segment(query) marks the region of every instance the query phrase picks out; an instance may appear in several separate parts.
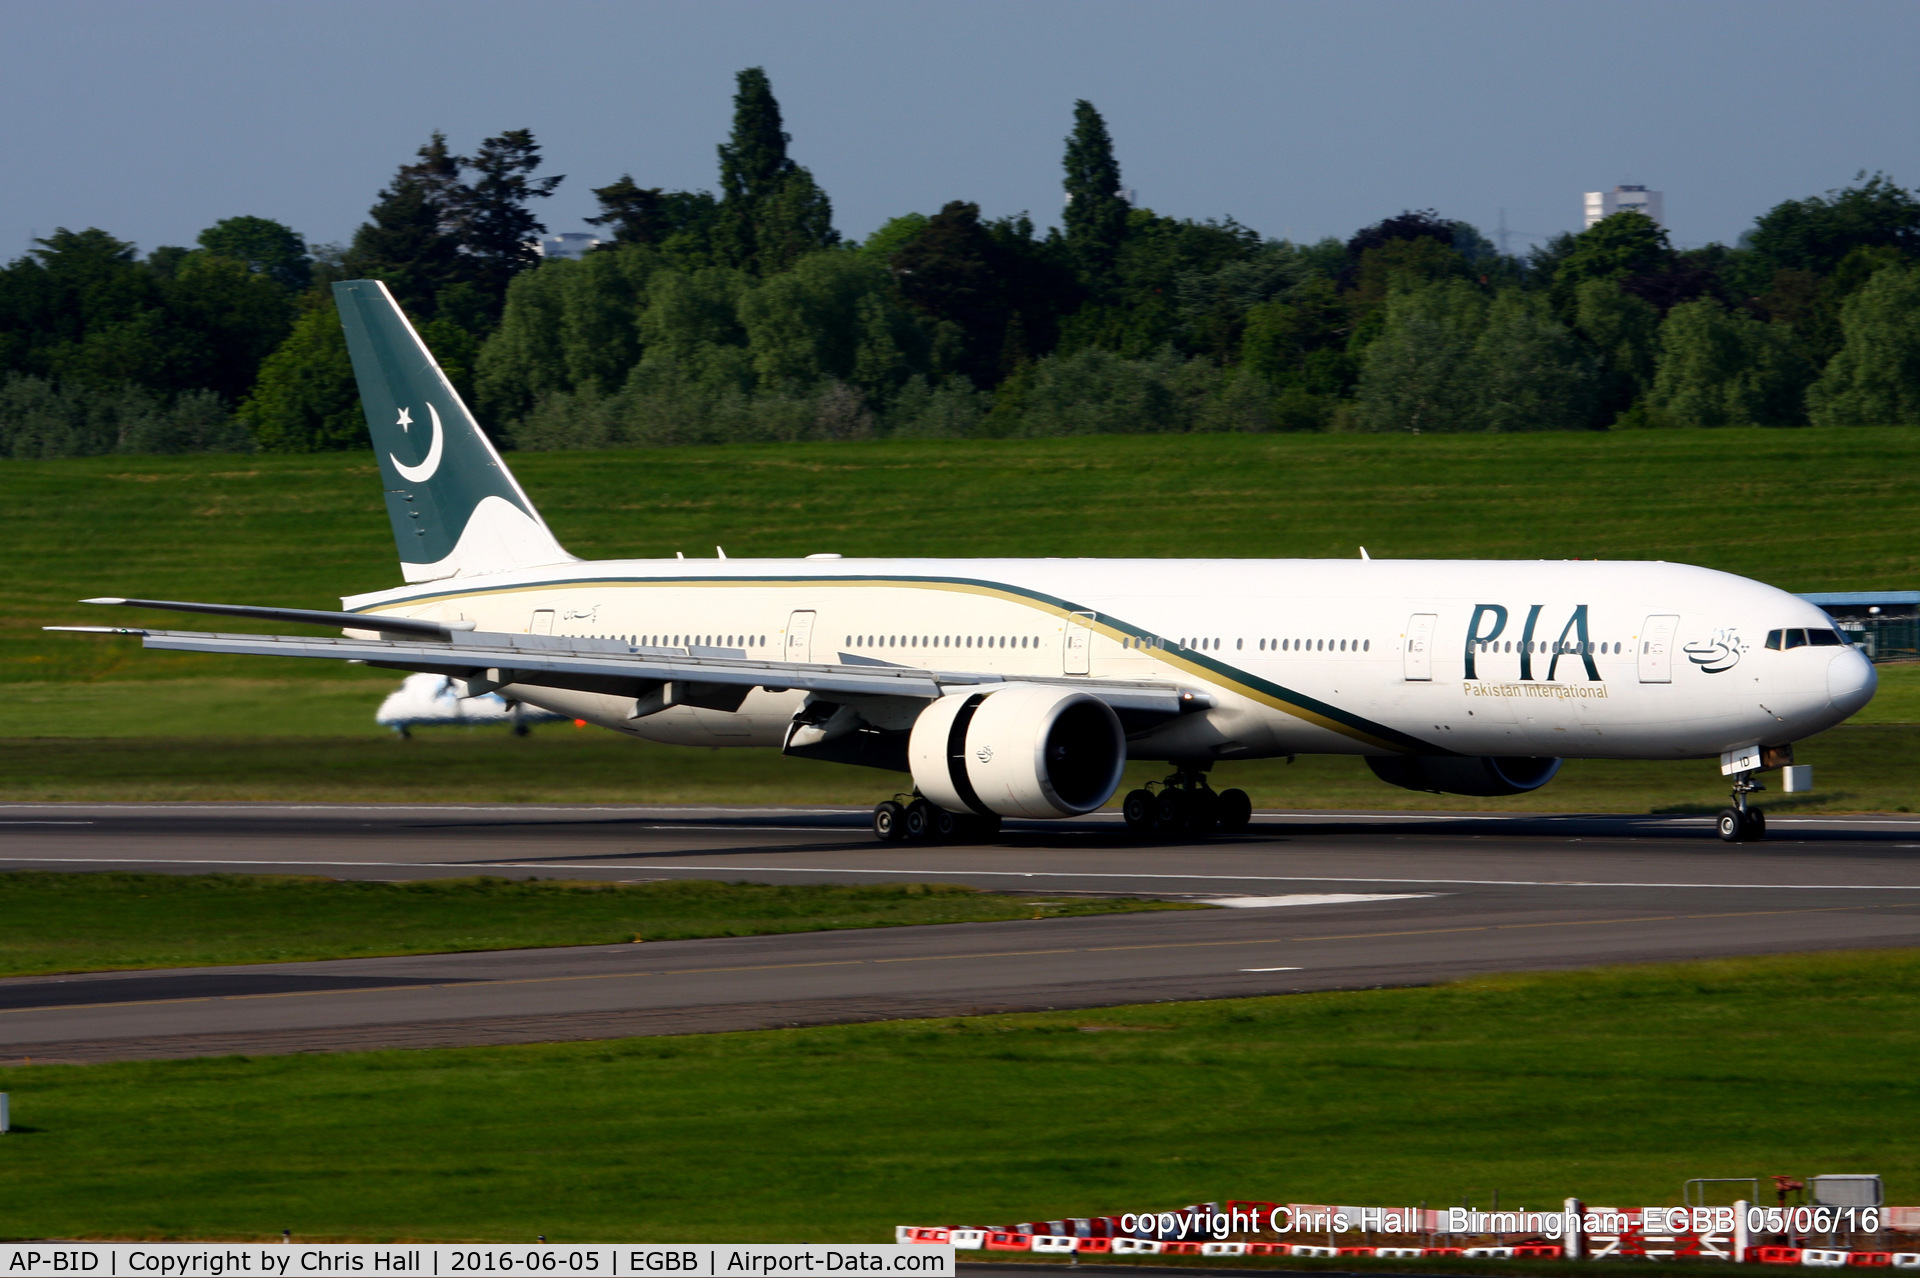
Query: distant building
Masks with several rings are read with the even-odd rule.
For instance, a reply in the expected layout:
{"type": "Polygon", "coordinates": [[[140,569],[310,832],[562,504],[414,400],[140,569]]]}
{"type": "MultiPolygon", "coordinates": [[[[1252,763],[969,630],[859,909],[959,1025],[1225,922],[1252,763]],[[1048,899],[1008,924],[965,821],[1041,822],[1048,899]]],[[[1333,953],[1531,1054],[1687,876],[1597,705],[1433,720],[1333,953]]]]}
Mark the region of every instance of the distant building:
{"type": "Polygon", "coordinates": [[[1621,211],[1630,210],[1642,213],[1658,225],[1664,226],[1663,207],[1663,193],[1638,185],[1618,185],[1610,191],[1585,193],[1585,227],[1589,229],[1605,218],[1621,211]]]}
{"type": "Polygon", "coordinates": [[[551,260],[560,259],[577,260],[602,242],[591,233],[579,232],[570,232],[544,236],[537,243],[538,250],[544,258],[551,260]]]}

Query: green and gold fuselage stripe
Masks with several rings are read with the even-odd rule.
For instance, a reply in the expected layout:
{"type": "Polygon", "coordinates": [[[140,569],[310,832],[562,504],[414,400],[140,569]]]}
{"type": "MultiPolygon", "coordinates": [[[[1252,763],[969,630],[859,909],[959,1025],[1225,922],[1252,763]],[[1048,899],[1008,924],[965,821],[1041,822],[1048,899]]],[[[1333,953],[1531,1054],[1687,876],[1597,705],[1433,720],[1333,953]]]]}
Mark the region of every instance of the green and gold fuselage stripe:
{"type": "MultiPolygon", "coordinates": [[[[1064,622],[1081,623],[1091,614],[1093,631],[1117,641],[1162,639],[1159,631],[1140,627],[1108,614],[1033,589],[977,579],[920,576],[863,574],[855,576],[811,576],[697,577],[583,576],[507,588],[434,590],[358,610],[372,612],[459,600],[525,595],[598,586],[641,588],[673,587],[734,588],[806,587],[829,588],[905,587],[946,591],[1000,599],[1043,611],[1064,622]]],[[[1283,713],[1371,745],[1415,753],[1452,753],[1404,733],[1199,652],[1149,645],[1135,650],[1212,686],[1224,688],[1283,713]]]]}

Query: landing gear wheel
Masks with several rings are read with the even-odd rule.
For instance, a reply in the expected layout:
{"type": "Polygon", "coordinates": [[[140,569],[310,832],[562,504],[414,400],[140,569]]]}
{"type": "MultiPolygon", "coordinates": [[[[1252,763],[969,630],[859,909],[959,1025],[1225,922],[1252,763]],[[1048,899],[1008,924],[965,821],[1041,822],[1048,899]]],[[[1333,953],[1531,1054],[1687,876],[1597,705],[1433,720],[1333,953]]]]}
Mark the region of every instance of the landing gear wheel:
{"type": "Polygon", "coordinates": [[[1178,830],[1184,827],[1188,810],[1187,796],[1180,791],[1172,789],[1162,790],[1157,798],[1156,805],[1157,824],[1161,830],[1170,831],[1178,830]]]}
{"type": "Polygon", "coordinates": [[[960,827],[960,819],[958,815],[942,808],[933,807],[929,823],[929,837],[936,842],[950,842],[954,840],[960,827]]]}
{"type": "Polygon", "coordinates": [[[956,836],[959,840],[967,842],[983,842],[997,836],[1001,827],[1001,818],[997,815],[964,814],[955,817],[956,836]]]}
{"type": "Polygon", "coordinates": [[[1122,812],[1125,823],[1129,831],[1136,834],[1151,834],[1158,824],[1158,812],[1155,797],[1150,791],[1143,788],[1129,792],[1123,801],[1122,812]]]}
{"type": "Polygon", "coordinates": [[[905,838],[909,841],[918,842],[928,841],[932,834],[934,806],[923,798],[912,800],[905,810],[903,825],[905,838]]]}
{"type": "Polygon", "coordinates": [[[877,804],[872,815],[872,826],[875,836],[883,842],[900,842],[906,837],[905,822],[906,810],[902,805],[892,799],[877,804]]]}
{"type": "Polygon", "coordinates": [[[1218,799],[1219,827],[1221,832],[1230,834],[1243,832],[1248,826],[1252,811],[1250,797],[1242,790],[1235,788],[1220,792],[1218,799]]]}
{"type": "Polygon", "coordinates": [[[1218,797],[1211,789],[1196,789],[1188,797],[1188,828],[1193,835],[1204,836],[1213,834],[1218,829],[1220,805],[1218,797]]]}
{"type": "Polygon", "coordinates": [[[1765,819],[1763,810],[1751,807],[1745,811],[1745,830],[1742,836],[1743,841],[1759,841],[1763,839],[1765,834],[1765,819]]]}
{"type": "Polygon", "coordinates": [[[1747,827],[1740,811],[1731,807],[1720,809],[1716,823],[1716,832],[1721,840],[1729,843],[1743,841],[1747,827]]]}

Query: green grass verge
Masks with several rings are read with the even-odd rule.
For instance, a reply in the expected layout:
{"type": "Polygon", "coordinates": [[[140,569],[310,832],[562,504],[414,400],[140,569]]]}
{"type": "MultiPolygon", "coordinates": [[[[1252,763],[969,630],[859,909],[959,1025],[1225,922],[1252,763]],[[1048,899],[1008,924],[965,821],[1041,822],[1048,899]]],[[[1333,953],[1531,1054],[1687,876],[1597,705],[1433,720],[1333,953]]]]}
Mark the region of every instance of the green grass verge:
{"type": "MultiPolygon", "coordinates": [[[[1920,575],[1920,512],[1906,482],[1920,463],[1920,432],[1892,428],[1833,431],[1718,430],[1479,436],[1201,436],[757,446],[513,455],[511,464],[563,543],[582,557],[706,555],[717,542],[734,556],[790,556],[826,550],[858,555],[1355,557],[1362,544],[1376,557],[1659,558],[1723,568],[1794,590],[1910,587],[1920,575]]],[[[38,635],[39,624],[100,623],[105,615],[73,601],[98,594],[335,606],[339,595],[396,585],[395,557],[371,456],[358,454],[293,457],[94,458],[0,464],[0,543],[10,550],[0,587],[0,680],[267,676],[311,663],[140,653],[128,642],[38,635]]]]}
{"type": "Polygon", "coordinates": [[[4,1232],[15,1237],[274,1238],[283,1227],[306,1239],[882,1240],[897,1223],[985,1223],[1140,1210],[1229,1197],[1349,1203],[1486,1202],[1497,1188],[1504,1207],[1552,1208],[1569,1194],[1612,1205],[1675,1204],[1687,1177],[1871,1169],[1884,1175],[1889,1202],[1920,1197],[1920,1096],[1911,1065],[1920,1045],[1920,951],[1880,951],[1501,977],[1435,987],[740,1034],[501,1048],[4,1069],[16,1130],[1,1143],[8,1187],[4,1232]]]}
{"type": "MultiPolygon", "coordinates": [[[[0,802],[95,801],[176,801],[827,804],[869,805],[907,784],[900,774],[779,756],[770,749],[702,750],[639,742],[600,731],[551,724],[520,740],[501,730],[457,729],[421,733],[410,742],[374,737],[155,737],[0,740],[0,802]]],[[[1496,799],[1425,794],[1386,786],[1356,757],[1302,756],[1290,766],[1283,760],[1220,763],[1211,774],[1215,787],[1243,786],[1259,807],[1540,812],[1712,812],[1725,803],[1726,787],[1715,760],[1659,761],[1569,760],[1553,783],[1532,794],[1496,799]]],[[[1816,792],[1760,797],[1776,813],[1920,811],[1920,725],[1846,725],[1797,745],[1796,758],[1815,767],[1816,792]]],[[[1135,763],[1115,801],[1132,785],[1165,775],[1166,764],[1135,763]]]]}
{"type": "Polygon", "coordinates": [[[1035,896],[994,895],[959,885],[772,885],[688,880],[622,884],[476,878],[384,883],[253,875],[167,875],[15,872],[0,874],[0,976],[77,971],[251,963],[770,934],[869,927],[995,921],[1200,907],[1127,898],[1056,901],[1035,896]]]}

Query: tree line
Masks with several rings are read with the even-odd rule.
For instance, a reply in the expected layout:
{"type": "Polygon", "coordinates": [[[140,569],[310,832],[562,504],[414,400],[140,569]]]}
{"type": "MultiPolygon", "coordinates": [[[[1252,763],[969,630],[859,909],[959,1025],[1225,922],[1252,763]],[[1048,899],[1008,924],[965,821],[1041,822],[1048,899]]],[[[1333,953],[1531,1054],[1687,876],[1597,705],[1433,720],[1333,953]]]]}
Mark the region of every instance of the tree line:
{"type": "Polygon", "coordinates": [[[1501,254],[1471,225],[1420,209],[1314,245],[1270,239],[1232,220],[1173,219],[1126,202],[1113,140],[1094,106],[1077,102],[1064,156],[1062,226],[1041,232],[1028,215],[987,219],[970,201],[894,218],[858,243],[835,232],[829,196],[794,157],[765,72],[738,75],[731,135],[718,149],[718,193],[643,187],[629,174],[594,190],[602,245],[579,260],[543,260],[535,204],[557,188],[529,131],[507,131],[460,156],[436,133],[384,188],[348,246],[309,246],[295,230],[255,216],[222,220],[187,247],[138,251],[101,230],[57,231],[0,274],[0,456],[223,450],[313,451],[363,446],[365,430],[328,284],[347,277],[384,279],[488,429],[507,447],[549,449],[814,438],[1032,436],[1117,432],[1322,430],[1495,431],[1707,426],[1920,425],[1920,197],[1880,174],[1766,211],[1735,244],[1676,251],[1661,226],[1629,211],[1515,257],[1501,254]]]}

